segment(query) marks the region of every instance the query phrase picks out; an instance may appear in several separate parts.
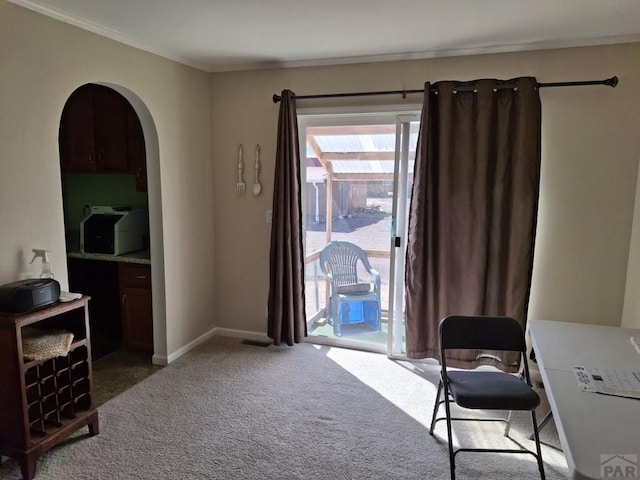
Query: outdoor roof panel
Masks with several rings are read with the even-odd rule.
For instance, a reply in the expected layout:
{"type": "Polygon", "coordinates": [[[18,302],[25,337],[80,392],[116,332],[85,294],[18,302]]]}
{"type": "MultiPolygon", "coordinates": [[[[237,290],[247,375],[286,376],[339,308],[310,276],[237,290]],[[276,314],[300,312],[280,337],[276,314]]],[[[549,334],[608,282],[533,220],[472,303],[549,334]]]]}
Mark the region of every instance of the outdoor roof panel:
{"type": "Polygon", "coordinates": [[[367,161],[347,161],[333,162],[332,164],[334,173],[338,173],[342,174],[347,173],[393,173],[394,169],[394,161],[382,160],[371,160],[367,161]]]}
{"type": "MultiPolygon", "coordinates": [[[[313,138],[320,149],[322,153],[347,153],[376,152],[391,152],[395,151],[395,134],[387,134],[365,135],[315,135],[313,138]]],[[[413,149],[417,141],[417,133],[410,134],[410,144],[413,149]]]]}

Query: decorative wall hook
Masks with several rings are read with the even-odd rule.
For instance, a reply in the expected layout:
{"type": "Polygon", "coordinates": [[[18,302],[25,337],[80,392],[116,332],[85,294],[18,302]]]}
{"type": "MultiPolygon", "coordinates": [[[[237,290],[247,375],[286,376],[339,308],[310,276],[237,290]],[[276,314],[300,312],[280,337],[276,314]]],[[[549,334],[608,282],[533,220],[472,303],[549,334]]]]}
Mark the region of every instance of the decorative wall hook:
{"type": "Polygon", "coordinates": [[[259,180],[259,175],[261,166],[260,161],[260,152],[261,148],[259,144],[257,144],[255,150],[255,157],[254,166],[255,180],[253,186],[253,195],[258,196],[261,192],[261,184],[259,180]]]}
{"type": "Polygon", "coordinates": [[[243,155],[243,145],[241,144],[239,145],[238,154],[237,168],[238,174],[238,180],[236,186],[237,191],[238,195],[244,195],[245,191],[245,183],[243,179],[244,164],[243,155]]]}

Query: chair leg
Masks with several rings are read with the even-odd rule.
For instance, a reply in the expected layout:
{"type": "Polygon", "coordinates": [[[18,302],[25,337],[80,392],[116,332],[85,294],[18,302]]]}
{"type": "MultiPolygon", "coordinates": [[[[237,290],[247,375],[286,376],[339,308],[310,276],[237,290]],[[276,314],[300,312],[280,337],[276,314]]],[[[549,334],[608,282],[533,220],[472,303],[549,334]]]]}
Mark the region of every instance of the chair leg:
{"type": "Polygon", "coordinates": [[[539,429],[536,418],[535,411],[532,410],[531,413],[533,432],[535,439],[537,458],[538,466],[540,474],[541,480],[546,480],[544,471],[544,467],[541,450],[539,435],[539,429]]]}
{"type": "Polygon", "coordinates": [[[432,418],[429,434],[433,436],[434,429],[436,421],[436,418],[437,412],[439,408],[439,401],[442,389],[442,380],[440,380],[438,386],[437,393],[434,406],[432,418]]]}
{"type": "Polygon", "coordinates": [[[452,431],[449,396],[447,391],[443,385],[444,392],[443,392],[445,404],[446,415],[447,431],[448,441],[448,445],[450,464],[450,476],[451,480],[455,480],[455,453],[453,448],[452,431]]]}
{"type": "Polygon", "coordinates": [[[509,412],[505,430],[504,435],[505,437],[509,437],[509,435],[511,423],[513,411],[511,409],[509,412]]]}
{"type": "Polygon", "coordinates": [[[336,308],[335,303],[333,300],[333,298],[329,297],[329,308],[327,314],[327,322],[329,322],[329,325],[333,325],[333,317],[335,317],[335,312],[336,308]]]}

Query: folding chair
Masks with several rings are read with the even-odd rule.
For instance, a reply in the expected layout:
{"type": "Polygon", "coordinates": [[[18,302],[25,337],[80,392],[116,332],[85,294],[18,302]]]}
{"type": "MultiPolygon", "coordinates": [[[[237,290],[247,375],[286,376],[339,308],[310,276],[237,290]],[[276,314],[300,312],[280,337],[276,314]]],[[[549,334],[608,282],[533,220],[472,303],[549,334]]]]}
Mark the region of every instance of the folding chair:
{"type": "Polygon", "coordinates": [[[449,316],[440,321],[441,372],[430,430],[432,437],[436,421],[446,419],[451,480],[455,480],[455,455],[460,452],[476,452],[525,453],[533,455],[537,461],[541,479],[545,480],[545,476],[535,411],[540,402],[538,394],[532,389],[526,355],[526,344],[523,330],[516,320],[506,317],[470,316],[449,316]],[[501,421],[506,423],[505,436],[509,436],[511,411],[530,411],[535,439],[536,453],[524,448],[516,449],[472,448],[453,448],[452,429],[452,421],[501,421]],[[447,350],[458,349],[482,351],[519,352],[523,367],[522,375],[518,376],[506,372],[479,370],[449,370],[446,363],[447,350]],[[509,410],[508,418],[457,418],[451,416],[451,401],[466,409],[497,410],[509,410]],[[436,417],[441,403],[445,404],[446,417],[436,417]]]}

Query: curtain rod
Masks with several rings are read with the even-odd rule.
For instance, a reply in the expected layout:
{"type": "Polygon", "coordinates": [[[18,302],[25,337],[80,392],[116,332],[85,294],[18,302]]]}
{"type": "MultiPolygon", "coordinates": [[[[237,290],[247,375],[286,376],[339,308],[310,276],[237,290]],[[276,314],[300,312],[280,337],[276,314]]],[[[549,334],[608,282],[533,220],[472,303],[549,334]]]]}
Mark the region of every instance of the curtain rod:
{"type": "MultiPolygon", "coordinates": [[[[329,98],[352,97],[391,95],[400,95],[404,98],[409,94],[424,93],[424,89],[416,90],[373,91],[367,92],[341,93],[306,95],[295,95],[294,98],[298,100],[309,99],[329,98]]],[[[589,85],[607,85],[613,88],[618,84],[618,79],[616,75],[612,77],[604,80],[563,82],[537,83],[537,88],[554,87],[584,86],[589,85]]],[[[504,84],[495,87],[498,89],[507,89],[514,88],[514,85],[504,84]]],[[[281,95],[275,94],[272,97],[273,103],[278,103],[281,99],[281,95]]],[[[458,89],[460,91],[467,90],[474,90],[474,87],[463,87],[458,89]]],[[[437,88],[431,88],[432,92],[437,91],[437,88]]]]}

